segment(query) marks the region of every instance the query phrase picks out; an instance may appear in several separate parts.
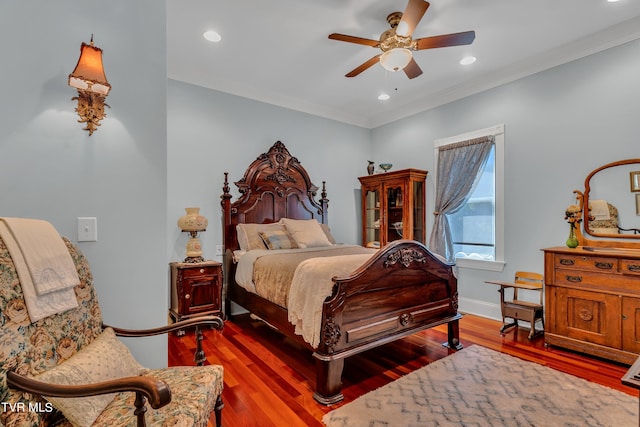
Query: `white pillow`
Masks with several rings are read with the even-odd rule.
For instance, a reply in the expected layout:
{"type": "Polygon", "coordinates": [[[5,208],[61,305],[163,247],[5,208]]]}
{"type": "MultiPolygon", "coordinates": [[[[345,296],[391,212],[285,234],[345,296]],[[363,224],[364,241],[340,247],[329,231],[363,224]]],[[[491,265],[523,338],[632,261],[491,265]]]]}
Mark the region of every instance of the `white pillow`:
{"type": "MultiPolygon", "coordinates": [[[[35,380],[62,385],[76,385],[93,383],[125,377],[140,375],[147,370],[135,360],[128,349],[115,335],[113,329],[107,328],[94,341],[54,368],[36,376],[35,380]]],[[[98,416],[113,399],[116,393],[102,395],[70,398],[52,397],[43,396],[56,408],[62,412],[67,419],[76,426],[91,426],[98,416]]]]}
{"type": "Polygon", "coordinates": [[[280,221],[284,224],[287,230],[300,248],[304,248],[328,246],[332,246],[325,233],[319,223],[316,219],[306,220],[298,220],[283,218],[280,221]]]}

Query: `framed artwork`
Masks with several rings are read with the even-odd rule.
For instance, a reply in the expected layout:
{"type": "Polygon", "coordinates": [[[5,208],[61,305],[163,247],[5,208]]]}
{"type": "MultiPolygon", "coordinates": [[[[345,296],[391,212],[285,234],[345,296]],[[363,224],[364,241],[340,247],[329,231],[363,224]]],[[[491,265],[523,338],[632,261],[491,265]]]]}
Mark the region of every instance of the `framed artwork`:
{"type": "Polygon", "coordinates": [[[634,172],[630,172],[630,186],[631,192],[640,192],[640,171],[632,171],[634,172]]]}

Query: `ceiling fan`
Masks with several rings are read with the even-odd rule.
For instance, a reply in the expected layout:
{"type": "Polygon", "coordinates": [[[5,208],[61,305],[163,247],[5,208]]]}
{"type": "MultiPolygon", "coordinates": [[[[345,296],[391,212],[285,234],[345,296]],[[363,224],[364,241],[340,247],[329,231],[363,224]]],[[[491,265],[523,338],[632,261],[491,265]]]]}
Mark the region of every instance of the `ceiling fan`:
{"type": "Polygon", "coordinates": [[[417,39],[412,39],[412,33],[430,5],[426,0],[409,0],[404,12],[393,12],[386,17],[391,28],[382,33],[379,40],[368,39],[335,33],[328,35],[329,39],[365,45],[380,49],[382,53],[378,54],[346,74],[346,77],[355,77],[378,62],[386,69],[390,71],[398,71],[402,69],[410,80],[422,74],[422,70],[413,58],[412,51],[471,44],[475,38],[475,32],[471,31],[428,37],[417,39]]]}

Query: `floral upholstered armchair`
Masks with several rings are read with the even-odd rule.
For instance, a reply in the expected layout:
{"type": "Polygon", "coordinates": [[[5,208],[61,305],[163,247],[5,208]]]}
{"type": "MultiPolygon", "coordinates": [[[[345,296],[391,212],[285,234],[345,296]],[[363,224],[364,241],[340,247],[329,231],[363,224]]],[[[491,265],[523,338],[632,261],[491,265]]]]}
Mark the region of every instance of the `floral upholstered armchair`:
{"type": "MultiPolygon", "coordinates": [[[[80,284],[74,288],[77,307],[32,322],[26,306],[21,281],[5,241],[0,237],[0,422],[4,427],[43,426],[141,426],[206,426],[213,411],[219,426],[222,406],[223,369],[218,365],[146,369],[138,364],[125,346],[116,336],[146,336],[169,332],[198,324],[222,329],[222,319],[213,316],[185,321],[147,331],[122,330],[104,325],[87,261],[78,249],[65,238],[64,242],[77,271],[80,284]]],[[[205,358],[200,346],[202,335],[198,335],[196,361],[203,365],[205,358]]]]}

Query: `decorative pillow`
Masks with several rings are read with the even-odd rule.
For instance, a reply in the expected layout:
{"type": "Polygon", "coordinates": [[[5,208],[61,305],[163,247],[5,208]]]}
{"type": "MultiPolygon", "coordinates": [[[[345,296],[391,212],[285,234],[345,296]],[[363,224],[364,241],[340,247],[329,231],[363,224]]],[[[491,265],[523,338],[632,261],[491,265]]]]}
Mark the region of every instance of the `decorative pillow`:
{"type": "Polygon", "coordinates": [[[294,249],[299,247],[296,243],[286,231],[276,230],[272,230],[274,231],[259,232],[259,234],[267,248],[271,250],[278,249],[294,249]]]}
{"type": "Polygon", "coordinates": [[[287,230],[300,248],[331,246],[331,244],[322,228],[316,219],[306,220],[297,220],[285,218],[282,218],[281,221],[285,226],[287,230]]]}
{"type": "Polygon", "coordinates": [[[276,231],[274,230],[286,231],[285,227],[281,224],[277,223],[262,224],[249,223],[245,224],[239,224],[236,226],[238,242],[241,250],[246,251],[257,249],[268,249],[259,234],[261,232],[276,231]]]}
{"type": "MultiPolygon", "coordinates": [[[[138,376],[147,370],[134,359],[128,348],[115,336],[113,329],[107,328],[94,341],[54,368],[33,378],[40,381],[63,385],[76,385],[93,383],[131,376],[138,376]]],[[[113,399],[117,393],[112,393],[104,395],[72,398],[44,397],[49,401],[75,426],[91,426],[98,416],[113,399]]]]}

